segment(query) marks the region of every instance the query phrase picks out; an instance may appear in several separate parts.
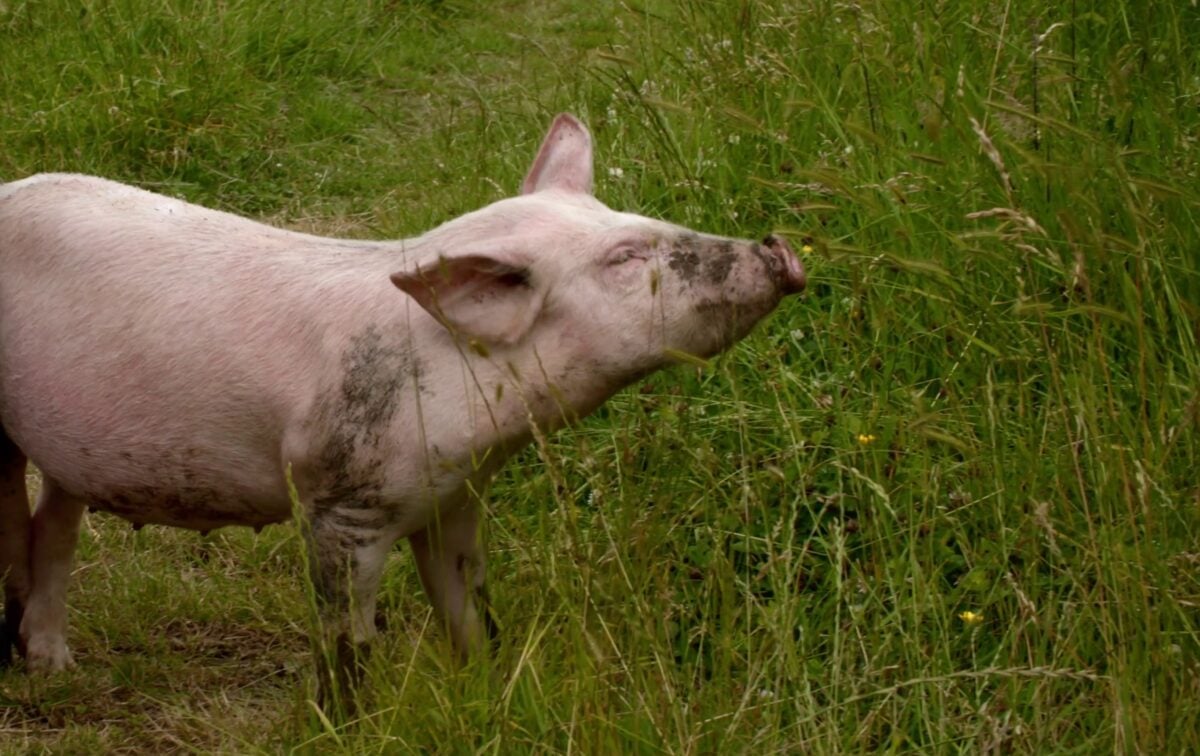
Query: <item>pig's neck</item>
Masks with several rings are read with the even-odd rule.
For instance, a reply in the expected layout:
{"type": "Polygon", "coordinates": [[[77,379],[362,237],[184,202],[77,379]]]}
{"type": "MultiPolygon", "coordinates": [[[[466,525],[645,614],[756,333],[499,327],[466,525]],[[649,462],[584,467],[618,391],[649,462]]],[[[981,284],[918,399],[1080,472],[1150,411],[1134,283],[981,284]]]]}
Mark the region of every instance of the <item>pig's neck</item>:
{"type": "Polygon", "coordinates": [[[391,285],[374,288],[376,296],[363,297],[360,285],[364,277],[377,281],[396,271],[424,263],[445,251],[422,237],[364,251],[359,260],[364,270],[346,276],[344,293],[360,322],[398,340],[398,347],[417,355],[421,363],[416,392],[408,393],[403,401],[408,410],[397,415],[396,437],[404,436],[402,446],[412,446],[414,424],[420,426],[424,457],[453,470],[479,469],[481,464],[491,470],[540,434],[548,434],[589,414],[611,395],[637,377],[607,373],[591,356],[577,354],[573,339],[549,322],[511,348],[493,348],[482,354],[454,337],[436,320],[391,285]]]}
{"type": "Polygon", "coordinates": [[[466,344],[456,343],[444,333],[427,333],[426,352],[452,358],[442,361],[424,382],[429,393],[421,395],[426,452],[458,469],[477,468],[484,463],[490,471],[529,443],[587,415],[620,386],[607,387],[580,373],[568,353],[556,351],[552,341],[542,349],[528,343],[505,352],[494,351],[484,356],[470,350],[466,344]]]}
{"type": "Polygon", "coordinates": [[[472,372],[478,379],[468,399],[478,435],[474,446],[478,452],[487,447],[491,453],[511,454],[529,442],[575,422],[588,415],[613,394],[631,381],[633,377],[617,377],[592,369],[552,333],[521,344],[504,354],[489,354],[486,358],[472,353],[465,353],[472,372]]]}

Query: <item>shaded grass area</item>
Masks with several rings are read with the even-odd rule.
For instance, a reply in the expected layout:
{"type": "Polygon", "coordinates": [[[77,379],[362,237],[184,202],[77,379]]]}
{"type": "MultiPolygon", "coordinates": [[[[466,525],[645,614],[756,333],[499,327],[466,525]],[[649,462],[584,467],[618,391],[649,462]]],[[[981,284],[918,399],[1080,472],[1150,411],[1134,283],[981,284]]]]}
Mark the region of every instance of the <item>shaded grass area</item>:
{"type": "Polygon", "coordinates": [[[494,657],[455,670],[431,621],[407,555],[397,551],[380,599],[389,628],[372,657],[370,704],[361,722],[334,732],[312,715],[298,540],[289,528],[198,537],[90,518],[70,601],[80,671],[47,681],[0,676],[0,747],[129,750],[388,750],[649,752],[852,751],[1195,752],[1200,711],[1200,447],[1200,253],[1200,10],[1185,4],[1079,3],[792,3],[531,4],[411,3],[221,4],[0,5],[0,176],[52,169],[91,171],[291,226],[362,236],[405,235],[512,192],[552,112],[571,109],[587,119],[598,142],[598,195],[612,205],[722,233],[758,237],[774,228],[806,246],[811,288],[709,369],[677,368],[617,397],[586,423],[530,450],[502,473],[489,497],[492,588],[504,639],[494,657]]]}

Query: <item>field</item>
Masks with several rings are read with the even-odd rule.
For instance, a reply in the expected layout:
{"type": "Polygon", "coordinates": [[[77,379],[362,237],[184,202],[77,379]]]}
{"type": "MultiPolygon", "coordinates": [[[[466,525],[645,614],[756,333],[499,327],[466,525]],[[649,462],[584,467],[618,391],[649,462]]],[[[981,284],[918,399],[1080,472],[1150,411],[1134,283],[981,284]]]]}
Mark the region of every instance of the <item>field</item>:
{"type": "Polygon", "coordinates": [[[196,533],[130,526],[103,514],[86,519],[69,600],[77,670],[45,679],[0,670],[0,752],[777,753],[781,752],[1200,753],[1200,40],[1196,2],[863,0],[747,1],[407,0],[349,2],[0,0],[0,181],[48,170],[94,173],[303,231],[370,238],[406,237],[515,191],[553,114],[571,110],[591,126],[597,149],[597,195],[609,205],[716,233],[754,238],[777,231],[804,249],[810,284],[732,351],[706,365],[669,369],[618,395],[588,420],[529,449],[502,472],[487,497],[490,589],[503,639],[493,656],[456,667],[428,609],[406,548],[396,549],[380,596],[387,628],[370,659],[368,704],[357,721],[336,728],[315,713],[300,539],[294,526],[196,533]]]}

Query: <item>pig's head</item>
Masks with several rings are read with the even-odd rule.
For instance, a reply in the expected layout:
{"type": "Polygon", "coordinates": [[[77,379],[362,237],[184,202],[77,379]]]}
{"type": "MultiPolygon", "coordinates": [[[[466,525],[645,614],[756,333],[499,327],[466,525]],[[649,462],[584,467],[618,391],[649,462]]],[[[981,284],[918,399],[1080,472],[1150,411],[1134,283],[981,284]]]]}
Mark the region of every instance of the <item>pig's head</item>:
{"type": "MultiPolygon", "coordinates": [[[[539,365],[559,364],[558,373],[586,372],[613,390],[685,354],[709,357],[740,339],[786,295],[804,289],[804,268],[782,239],[770,235],[761,243],[705,235],[669,223],[609,209],[592,196],[592,144],[587,129],[571,115],[559,115],[551,127],[517,197],[503,200],[436,228],[415,242],[426,263],[391,276],[395,285],[409,294],[460,340],[472,344],[474,352],[526,363],[509,355],[535,354],[539,365]]],[[[591,396],[580,396],[577,405],[593,403],[591,396]]],[[[602,390],[595,384],[583,394],[602,390]]]]}

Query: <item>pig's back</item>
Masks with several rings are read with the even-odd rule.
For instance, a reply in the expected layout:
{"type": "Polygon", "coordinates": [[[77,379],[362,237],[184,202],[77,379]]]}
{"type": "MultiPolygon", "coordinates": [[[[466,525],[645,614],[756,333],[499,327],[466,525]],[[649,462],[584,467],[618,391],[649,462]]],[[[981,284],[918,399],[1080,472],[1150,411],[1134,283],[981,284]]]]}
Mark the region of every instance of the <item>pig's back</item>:
{"type": "MultiPolygon", "coordinates": [[[[281,517],[280,437],[311,400],[329,338],[327,313],[358,276],[378,267],[379,245],[349,243],[297,234],[97,178],[47,174],[0,187],[0,419],[6,432],[41,469],[65,487],[119,513],[124,506],[147,513],[150,499],[163,511],[142,519],[200,526],[220,524],[221,519],[265,520],[281,517]],[[201,510],[212,516],[200,524],[201,510]]],[[[364,283],[358,307],[389,285],[382,271],[379,284],[364,283]]]]}

